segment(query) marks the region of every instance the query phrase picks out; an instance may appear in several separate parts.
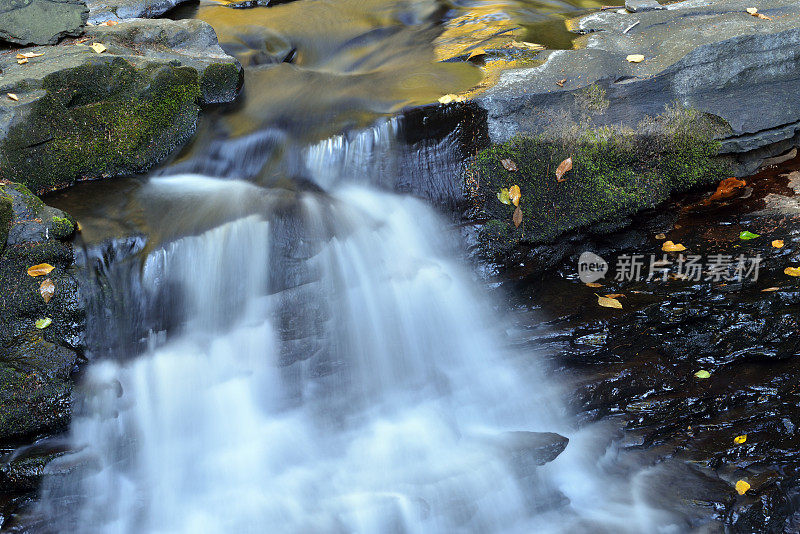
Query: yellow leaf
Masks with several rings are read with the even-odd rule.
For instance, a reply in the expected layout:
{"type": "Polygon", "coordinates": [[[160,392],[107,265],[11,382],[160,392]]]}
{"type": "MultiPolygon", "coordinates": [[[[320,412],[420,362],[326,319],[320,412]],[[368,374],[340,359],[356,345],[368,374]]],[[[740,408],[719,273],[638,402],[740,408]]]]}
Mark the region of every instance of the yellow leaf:
{"type": "Polygon", "coordinates": [[[778,287],[771,287],[760,290],[763,292],[772,292],[780,290],[780,288],[778,287]]]}
{"type": "Polygon", "coordinates": [[[17,63],[21,65],[24,64],[28,63],[29,60],[27,58],[17,59],[17,63]]]}
{"type": "Polygon", "coordinates": [[[512,202],[515,206],[519,206],[519,202],[521,198],[521,191],[518,185],[514,185],[509,188],[509,197],[512,202]]]}
{"type": "Polygon", "coordinates": [[[76,221],[76,228],[78,232],[82,232],[82,227],[80,222],[78,221],[76,221]]]}
{"type": "Polygon", "coordinates": [[[745,435],[740,435],[735,437],[734,439],[734,443],[737,444],[742,444],[746,442],[747,438],[747,434],[743,434],[745,435]]]}
{"type": "Polygon", "coordinates": [[[509,159],[500,159],[501,163],[505,169],[509,171],[514,172],[518,170],[517,166],[513,160],[509,159]]]}
{"type": "Polygon", "coordinates": [[[45,303],[49,303],[54,294],[55,290],[55,286],[53,282],[48,278],[43,281],[40,286],[39,290],[41,295],[45,302],[45,303]]]}
{"type": "Polygon", "coordinates": [[[710,378],[711,374],[706,370],[700,370],[695,373],[694,374],[695,377],[701,379],[706,379],[710,378]]]}
{"type": "Polygon", "coordinates": [[[19,53],[16,55],[16,59],[28,59],[42,56],[45,54],[43,53],[24,52],[26,53],[19,53]]]}
{"type": "Polygon", "coordinates": [[[613,308],[618,309],[622,309],[622,305],[618,299],[601,296],[598,295],[598,304],[603,307],[613,308]]]}
{"type": "Polygon", "coordinates": [[[522,41],[512,41],[510,44],[511,47],[522,48],[533,50],[544,50],[545,48],[544,46],[535,43],[522,41]]]}
{"type": "Polygon", "coordinates": [[[482,49],[479,48],[472,51],[468,57],[468,60],[472,60],[474,58],[486,55],[486,50],[482,49]]]}
{"type": "Polygon", "coordinates": [[[523,217],[522,210],[518,207],[517,207],[514,212],[512,218],[513,224],[514,222],[515,227],[519,227],[522,221],[523,217]]]}
{"type": "Polygon", "coordinates": [[[54,267],[51,265],[45,263],[43,264],[39,264],[31,267],[27,269],[27,274],[32,277],[36,277],[46,275],[53,271],[54,267]]]}
{"type": "Polygon", "coordinates": [[[771,243],[772,247],[777,248],[783,248],[784,246],[784,241],[782,240],[773,240],[771,243]]]}
{"type": "Polygon", "coordinates": [[[509,190],[505,188],[503,188],[497,193],[497,197],[500,202],[507,205],[511,204],[511,203],[509,195],[509,190]]]}
{"type": "Polygon", "coordinates": [[[7,95],[9,99],[14,101],[18,101],[19,99],[17,95],[13,93],[7,93],[7,95]]]}
{"type": "Polygon", "coordinates": [[[666,239],[666,235],[664,233],[660,233],[655,235],[655,239],[660,240],[664,240],[666,239]]]}
{"type": "Polygon", "coordinates": [[[563,176],[573,168],[573,162],[571,156],[560,163],[556,171],[556,177],[558,182],[562,182],[567,180],[563,176]]]}
{"type": "Polygon", "coordinates": [[[645,56],[640,54],[631,54],[626,57],[626,61],[633,63],[639,63],[645,60],[645,56]]]}
{"type": "Polygon", "coordinates": [[[671,241],[665,241],[662,245],[662,250],[666,252],[678,252],[686,250],[685,246],[681,244],[676,244],[671,241]]]}
{"type": "Polygon", "coordinates": [[[737,481],[735,486],[736,490],[739,495],[743,495],[751,488],[750,484],[743,480],[738,480],[740,481],[737,481]]]}
{"type": "Polygon", "coordinates": [[[587,287],[594,288],[598,288],[603,287],[602,284],[595,282],[589,282],[585,284],[587,287]]]}
{"type": "Polygon", "coordinates": [[[784,269],[784,273],[790,276],[796,277],[800,277],[800,267],[788,267],[784,269]]]}
{"type": "Polygon", "coordinates": [[[89,46],[98,54],[104,52],[108,49],[103,45],[104,44],[99,43],[94,43],[89,46]]]}
{"type": "Polygon", "coordinates": [[[755,16],[758,12],[757,8],[753,7],[751,7],[746,9],[746,12],[751,15],[755,16]]]}
{"type": "Polygon", "coordinates": [[[38,329],[44,329],[48,327],[48,326],[52,324],[52,319],[48,317],[44,317],[35,321],[35,327],[38,329]]]}

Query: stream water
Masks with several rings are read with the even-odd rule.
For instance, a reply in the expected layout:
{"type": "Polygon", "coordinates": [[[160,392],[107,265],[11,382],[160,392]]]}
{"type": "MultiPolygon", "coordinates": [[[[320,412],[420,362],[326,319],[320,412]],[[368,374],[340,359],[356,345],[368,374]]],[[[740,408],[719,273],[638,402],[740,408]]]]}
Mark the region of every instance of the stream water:
{"type": "MultiPolygon", "coordinates": [[[[256,53],[245,36],[264,31],[294,46],[301,60],[269,67],[249,64],[245,102],[236,110],[210,115],[197,141],[171,166],[153,176],[97,186],[83,185],[51,201],[75,214],[84,224],[86,284],[95,284],[90,315],[89,363],[77,391],[70,437],[73,453],[55,460],[36,509],[40,532],[161,533],[229,533],[684,532],[684,516],[652,505],[650,469],[619,455],[606,426],[579,427],[561,402],[565,393],[533,352],[519,349],[513,322],[483,290],[463,261],[460,234],[423,200],[394,192],[410,181],[428,180],[446,194],[460,163],[448,149],[448,139],[412,152],[401,142],[398,119],[381,119],[376,126],[357,130],[377,116],[474,83],[474,67],[436,63],[431,45],[440,30],[432,17],[441,7],[427,2],[393,3],[338,0],[241,10],[202,4],[194,14],[215,24],[223,42],[244,58],[256,53]],[[542,467],[526,432],[557,432],[571,439],[565,452],[542,467]]],[[[509,4],[512,12],[545,10],[541,5],[509,4]]]]}

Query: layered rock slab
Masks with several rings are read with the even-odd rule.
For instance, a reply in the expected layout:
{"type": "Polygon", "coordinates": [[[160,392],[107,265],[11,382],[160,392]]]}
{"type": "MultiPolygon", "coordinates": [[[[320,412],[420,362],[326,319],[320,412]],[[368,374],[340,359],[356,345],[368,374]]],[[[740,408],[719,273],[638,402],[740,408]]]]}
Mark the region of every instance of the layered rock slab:
{"type": "Polygon", "coordinates": [[[21,45],[36,45],[55,44],[63,37],[80,35],[87,21],[89,10],[83,0],[1,0],[0,5],[0,40],[21,45]]]}

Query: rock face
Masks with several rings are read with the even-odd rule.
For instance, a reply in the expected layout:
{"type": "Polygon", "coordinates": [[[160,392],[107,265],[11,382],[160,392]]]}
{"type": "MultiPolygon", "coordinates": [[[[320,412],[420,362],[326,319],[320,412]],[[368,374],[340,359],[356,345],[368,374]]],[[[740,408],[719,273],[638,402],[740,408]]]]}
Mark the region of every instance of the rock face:
{"type": "Polygon", "coordinates": [[[87,4],[90,10],[89,22],[95,24],[105,22],[110,20],[117,21],[134,18],[152,18],[160,16],[180,4],[190,0],[159,0],[155,1],[131,0],[88,0],[87,4]]]}
{"type": "Polygon", "coordinates": [[[219,48],[213,29],[205,22],[190,20],[179,21],[135,19],[112,26],[90,27],[86,43],[65,43],[59,46],[29,50],[45,54],[19,66],[11,53],[1,59],[4,76],[0,82],[0,94],[14,93],[18,100],[2,97],[0,107],[0,179],[21,182],[38,193],[70,185],[77,180],[143,172],[163,159],[192,135],[201,104],[228,102],[235,98],[240,83],[241,66],[219,48]],[[88,44],[100,43],[107,49],[99,54],[88,44]]]}
{"type": "Polygon", "coordinates": [[[0,5],[0,40],[23,45],[34,45],[55,44],[63,37],[80,35],[86,23],[89,12],[84,1],[80,0],[1,0],[0,5]]]}
{"type": "Polygon", "coordinates": [[[7,444],[66,428],[69,419],[71,383],[70,378],[83,342],[84,309],[79,294],[78,283],[72,269],[73,252],[68,240],[74,232],[74,221],[61,211],[45,205],[23,185],[0,181],[0,200],[12,210],[6,209],[0,224],[6,232],[0,256],[0,284],[3,288],[0,298],[0,443],[7,444]],[[47,263],[55,268],[44,276],[32,277],[27,274],[28,267],[47,263]],[[39,292],[44,279],[50,280],[56,289],[48,303],[39,292]],[[39,319],[51,319],[45,328],[37,328],[36,324],[39,319]]]}

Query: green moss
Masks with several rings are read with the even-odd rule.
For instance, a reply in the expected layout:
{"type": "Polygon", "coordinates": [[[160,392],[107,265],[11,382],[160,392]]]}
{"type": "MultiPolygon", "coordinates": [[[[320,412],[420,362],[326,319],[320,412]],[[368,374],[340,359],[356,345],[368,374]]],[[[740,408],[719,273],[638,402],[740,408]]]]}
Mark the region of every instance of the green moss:
{"type": "Polygon", "coordinates": [[[200,79],[200,87],[202,99],[204,103],[214,103],[232,100],[238,90],[240,73],[239,68],[235,63],[214,63],[205,68],[200,79]]]}
{"type": "Polygon", "coordinates": [[[497,255],[522,242],[533,244],[552,241],[565,232],[608,219],[622,217],[663,202],[672,193],[723,179],[728,170],[726,165],[716,158],[720,144],[712,138],[717,125],[708,117],[690,110],[674,109],[630,132],[605,127],[588,129],[570,138],[555,138],[518,136],[506,143],[489,147],[476,155],[475,166],[480,181],[482,208],[490,221],[483,228],[483,240],[491,255],[497,255]],[[523,222],[517,229],[512,224],[513,205],[504,205],[496,199],[497,190],[514,185],[520,185],[522,196],[520,207],[523,213],[523,222]],[[566,181],[558,183],[555,174],[558,165],[569,156],[573,160],[573,170],[565,175],[566,181]],[[519,171],[509,172],[501,164],[501,159],[512,159],[519,171]]]}
{"type": "Polygon", "coordinates": [[[44,79],[45,96],[35,103],[25,124],[13,127],[0,149],[0,177],[25,184],[39,193],[67,185],[82,177],[93,177],[140,172],[165,156],[192,133],[199,108],[195,102],[201,94],[197,73],[193,68],[156,65],[136,69],[121,57],[108,62],[97,62],[54,73],[44,79]]]}
{"type": "Polygon", "coordinates": [[[57,239],[64,239],[70,236],[74,231],[74,223],[68,218],[53,216],[52,218],[51,233],[57,239]]]}
{"type": "Polygon", "coordinates": [[[606,92],[603,88],[596,84],[592,84],[577,92],[575,96],[576,102],[581,109],[589,114],[603,113],[609,106],[609,102],[606,96],[606,92]]]}
{"type": "Polygon", "coordinates": [[[8,234],[13,216],[12,202],[10,198],[3,195],[0,191],[0,252],[2,252],[7,240],[8,234]]]}

